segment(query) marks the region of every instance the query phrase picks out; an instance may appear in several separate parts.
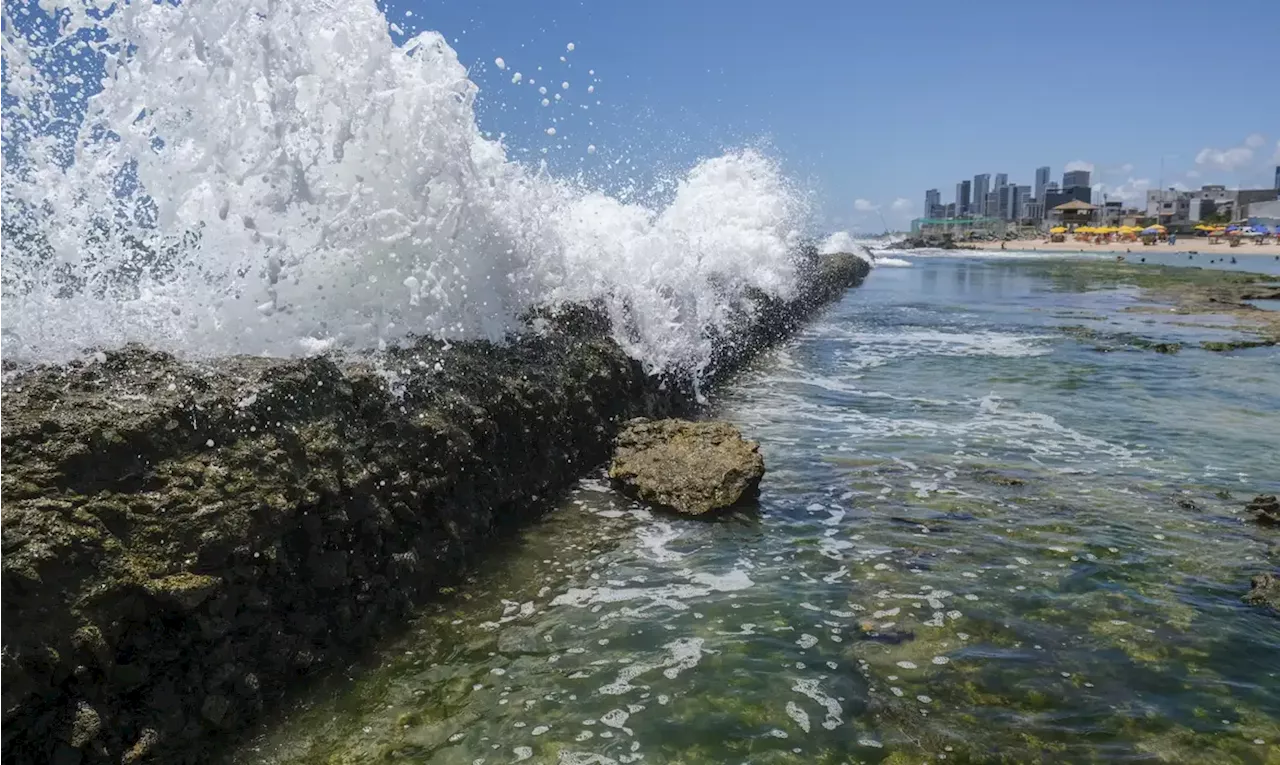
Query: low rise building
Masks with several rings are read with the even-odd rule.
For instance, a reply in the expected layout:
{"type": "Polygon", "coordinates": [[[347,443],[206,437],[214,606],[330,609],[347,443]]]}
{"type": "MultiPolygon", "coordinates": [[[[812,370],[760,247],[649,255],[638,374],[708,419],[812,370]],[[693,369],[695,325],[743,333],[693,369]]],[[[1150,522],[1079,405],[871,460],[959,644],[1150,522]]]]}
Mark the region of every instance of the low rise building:
{"type": "Polygon", "coordinates": [[[1071,200],[1054,207],[1050,211],[1050,223],[1057,225],[1070,226],[1088,225],[1094,222],[1094,217],[1098,207],[1082,200],[1071,200]]]}

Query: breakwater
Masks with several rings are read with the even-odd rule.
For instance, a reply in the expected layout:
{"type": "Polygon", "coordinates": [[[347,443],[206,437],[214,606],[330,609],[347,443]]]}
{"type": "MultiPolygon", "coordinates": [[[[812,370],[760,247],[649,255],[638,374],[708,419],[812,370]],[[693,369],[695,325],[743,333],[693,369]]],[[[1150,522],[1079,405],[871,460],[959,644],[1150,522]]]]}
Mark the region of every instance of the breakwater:
{"type": "MultiPolygon", "coordinates": [[[[683,380],[650,375],[611,338],[609,322],[589,307],[572,306],[528,317],[527,329],[504,343],[418,341],[374,356],[283,359],[240,356],[193,361],[133,346],[70,363],[9,372],[4,383],[3,481],[4,751],[6,763],[191,762],[203,760],[209,737],[243,728],[292,683],[348,658],[402,618],[416,602],[452,579],[503,529],[531,521],[575,478],[607,458],[617,423],[636,415],[663,416],[696,408],[699,391],[683,380]]],[[[868,262],[852,255],[817,256],[811,251],[801,258],[799,287],[790,301],[750,293],[727,331],[718,335],[704,381],[714,385],[867,275],[868,262]]]]}

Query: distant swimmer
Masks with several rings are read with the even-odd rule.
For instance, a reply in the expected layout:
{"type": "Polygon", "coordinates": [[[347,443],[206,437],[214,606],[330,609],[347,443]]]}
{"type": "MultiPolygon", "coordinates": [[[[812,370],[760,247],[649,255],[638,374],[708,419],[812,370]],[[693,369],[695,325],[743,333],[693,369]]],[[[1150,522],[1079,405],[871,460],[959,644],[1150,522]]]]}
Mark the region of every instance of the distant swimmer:
{"type": "Polygon", "coordinates": [[[1232,255],[1230,262],[1230,263],[1234,264],[1237,262],[1235,257],[1233,256],[1232,255]]]}

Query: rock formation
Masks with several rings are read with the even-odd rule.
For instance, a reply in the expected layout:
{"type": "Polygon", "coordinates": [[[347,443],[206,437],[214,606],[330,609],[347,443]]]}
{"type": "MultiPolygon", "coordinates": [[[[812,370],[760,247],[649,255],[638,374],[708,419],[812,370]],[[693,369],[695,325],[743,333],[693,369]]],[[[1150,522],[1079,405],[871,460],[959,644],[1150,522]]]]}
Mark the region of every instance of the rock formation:
{"type": "Polygon", "coordinates": [[[692,422],[676,419],[657,420],[638,419],[628,422],[618,435],[609,475],[625,493],[647,502],[688,515],[699,515],[733,506],[754,495],[765,472],[764,462],[757,443],[743,438],[737,428],[725,422],[692,422]]]}

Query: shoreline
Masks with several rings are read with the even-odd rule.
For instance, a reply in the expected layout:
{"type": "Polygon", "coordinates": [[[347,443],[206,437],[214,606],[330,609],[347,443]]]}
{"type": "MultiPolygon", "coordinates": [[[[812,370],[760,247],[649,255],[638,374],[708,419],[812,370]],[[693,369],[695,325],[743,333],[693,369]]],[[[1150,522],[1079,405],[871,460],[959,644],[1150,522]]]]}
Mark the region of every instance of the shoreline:
{"type": "Polygon", "coordinates": [[[1170,253],[1195,254],[1217,257],[1262,256],[1280,257],[1280,244],[1270,243],[1264,245],[1245,243],[1233,248],[1225,242],[1210,245],[1207,238],[1194,237],[1179,240],[1171,246],[1166,242],[1148,246],[1138,242],[1129,243],[1119,242],[1100,244],[1070,241],[1056,243],[1041,239],[969,242],[958,243],[967,248],[971,247],[976,251],[1000,251],[1002,243],[1005,251],[1017,251],[1133,255],[1170,253]]]}

